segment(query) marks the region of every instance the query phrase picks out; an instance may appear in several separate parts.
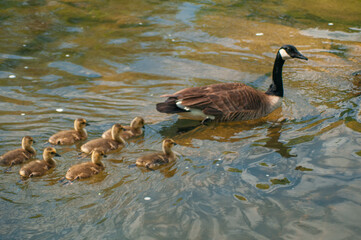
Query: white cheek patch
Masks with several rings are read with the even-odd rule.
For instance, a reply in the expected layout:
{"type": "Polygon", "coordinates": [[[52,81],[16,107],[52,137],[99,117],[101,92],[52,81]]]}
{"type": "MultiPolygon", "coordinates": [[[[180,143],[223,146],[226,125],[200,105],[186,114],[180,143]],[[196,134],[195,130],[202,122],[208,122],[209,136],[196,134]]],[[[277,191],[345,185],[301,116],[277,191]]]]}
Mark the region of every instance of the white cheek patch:
{"type": "Polygon", "coordinates": [[[292,58],[284,49],[280,49],[279,52],[283,60],[291,59],[292,58]]]}

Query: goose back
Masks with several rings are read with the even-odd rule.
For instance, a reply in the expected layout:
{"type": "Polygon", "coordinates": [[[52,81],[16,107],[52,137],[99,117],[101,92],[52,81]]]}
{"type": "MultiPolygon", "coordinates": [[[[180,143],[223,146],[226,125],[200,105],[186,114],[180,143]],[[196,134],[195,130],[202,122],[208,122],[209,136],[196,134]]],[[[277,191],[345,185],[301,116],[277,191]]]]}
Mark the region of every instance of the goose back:
{"type": "Polygon", "coordinates": [[[84,162],[70,167],[66,174],[66,179],[71,180],[79,179],[88,178],[92,176],[97,174],[103,170],[104,170],[104,165],[102,164],[96,164],[92,162],[84,162]]]}
{"type": "Polygon", "coordinates": [[[199,109],[204,115],[199,116],[198,120],[202,120],[207,117],[213,120],[222,121],[227,121],[248,120],[262,117],[273,111],[278,102],[279,98],[277,97],[276,101],[270,101],[270,97],[274,97],[241,83],[223,83],[206,86],[187,88],[170,95],[163,95],[163,97],[169,97],[165,102],[157,104],[157,110],[161,112],[172,113],[177,113],[181,116],[189,117],[193,109],[199,109]]]}

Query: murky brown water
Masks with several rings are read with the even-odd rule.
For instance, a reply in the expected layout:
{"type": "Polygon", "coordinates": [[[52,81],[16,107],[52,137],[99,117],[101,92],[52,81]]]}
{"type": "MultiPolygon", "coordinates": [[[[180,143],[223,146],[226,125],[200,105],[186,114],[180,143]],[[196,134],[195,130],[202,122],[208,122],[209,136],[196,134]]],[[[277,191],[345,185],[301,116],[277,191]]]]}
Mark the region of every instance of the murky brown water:
{"type": "Polygon", "coordinates": [[[0,154],[19,146],[24,134],[35,137],[39,158],[49,136],[62,129],[72,128],[74,118],[84,117],[92,124],[87,128],[90,139],[98,137],[115,122],[127,124],[136,116],[143,116],[147,123],[144,136],[131,140],[125,149],[105,159],[106,171],[91,179],[64,186],[58,182],[70,166],[85,159],[79,159],[79,146],[56,147],[61,155],[54,170],[44,177],[21,181],[18,173],[19,165],[0,175],[0,239],[319,239],[357,239],[360,235],[361,205],[361,117],[360,110],[361,78],[351,74],[361,69],[361,2],[309,1],[176,1],[52,1],[40,0],[18,1],[0,1],[0,154]],[[296,60],[286,62],[284,69],[285,98],[282,107],[268,117],[258,121],[229,123],[195,127],[194,123],[158,113],[154,105],[163,99],[158,96],[188,87],[223,82],[241,81],[262,90],[267,90],[276,50],[283,44],[293,44],[308,58],[308,62],[296,60]],[[176,163],[158,171],[146,172],[132,166],[137,157],[150,150],[159,150],[163,137],[172,137],[179,145],[174,148],[180,155],[176,163]],[[285,122],[276,122],[281,117],[287,118],[285,122]]]}

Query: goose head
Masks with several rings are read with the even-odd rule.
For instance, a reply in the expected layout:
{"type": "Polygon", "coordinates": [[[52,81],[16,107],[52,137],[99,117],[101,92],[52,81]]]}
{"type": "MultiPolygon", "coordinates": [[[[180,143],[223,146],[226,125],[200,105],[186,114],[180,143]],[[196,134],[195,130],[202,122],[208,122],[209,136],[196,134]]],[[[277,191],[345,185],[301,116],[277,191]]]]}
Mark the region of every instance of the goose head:
{"type": "Polygon", "coordinates": [[[47,162],[54,162],[53,157],[59,157],[61,156],[57,153],[55,148],[51,147],[48,147],[44,149],[43,154],[43,159],[47,162]]]}
{"type": "Polygon", "coordinates": [[[163,139],[162,148],[164,153],[166,154],[170,154],[171,152],[172,147],[176,145],[177,145],[175,141],[171,139],[165,139],[164,141],[163,139]]]}
{"type": "Polygon", "coordinates": [[[84,118],[77,118],[74,122],[74,129],[77,131],[79,131],[83,129],[87,126],[89,126],[89,125],[84,118]]]}
{"type": "Polygon", "coordinates": [[[131,128],[135,129],[139,129],[143,128],[145,123],[143,118],[141,117],[137,117],[133,119],[130,125],[131,127],[131,128]]]}
{"type": "Polygon", "coordinates": [[[96,150],[95,148],[92,152],[91,159],[94,164],[101,165],[101,161],[102,157],[108,157],[105,154],[105,152],[96,148],[96,150]]]}
{"type": "Polygon", "coordinates": [[[22,138],[22,148],[25,150],[32,150],[32,144],[35,143],[35,142],[32,137],[28,136],[26,136],[22,138]]]}
{"type": "Polygon", "coordinates": [[[297,58],[305,60],[308,60],[308,58],[304,56],[299,52],[295,46],[291,45],[284,45],[279,49],[279,53],[281,57],[284,61],[288,59],[297,58]]]}
{"type": "Polygon", "coordinates": [[[122,139],[121,134],[125,131],[127,130],[125,129],[124,129],[122,125],[117,123],[113,125],[111,131],[112,139],[118,142],[121,142],[125,144],[125,142],[123,138],[122,139]]]}

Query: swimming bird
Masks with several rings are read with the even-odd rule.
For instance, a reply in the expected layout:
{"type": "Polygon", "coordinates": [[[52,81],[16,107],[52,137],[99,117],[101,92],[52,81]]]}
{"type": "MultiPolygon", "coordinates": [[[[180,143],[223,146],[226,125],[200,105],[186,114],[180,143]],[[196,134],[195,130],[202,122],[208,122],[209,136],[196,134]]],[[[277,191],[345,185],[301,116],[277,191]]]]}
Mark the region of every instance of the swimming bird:
{"type": "Polygon", "coordinates": [[[74,130],[69,130],[61,131],[53,135],[49,138],[49,142],[52,144],[57,145],[55,144],[62,145],[69,145],[73,144],[77,141],[83,140],[87,139],[87,133],[85,127],[89,125],[84,118],[79,118],[74,121],[74,130]]]}
{"type": "Polygon", "coordinates": [[[145,155],[141,157],[136,160],[136,165],[145,167],[148,169],[154,170],[158,168],[162,165],[164,165],[176,159],[176,157],[173,151],[172,152],[172,147],[177,144],[171,139],[164,139],[162,145],[162,152],[153,153],[145,155]]]}
{"type": "Polygon", "coordinates": [[[112,138],[106,139],[102,138],[94,139],[86,143],[81,146],[81,151],[85,152],[86,153],[90,153],[95,149],[105,152],[103,153],[107,153],[111,151],[115,151],[120,149],[126,145],[124,144],[126,144],[124,140],[121,136],[125,130],[122,126],[121,124],[114,124],[111,130],[112,138]]]}
{"type": "Polygon", "coordinates": [[[156,108],[159,112],[171,114],[177,114],[182,118],[192,119],[206,121],[204,120],[227,121],[238,121],[255,119],[263,117],[269,114],[281,105],[281,101],[284,95],[282,76],[282,69],[286,60],[296,58],[307,60],[293,45],[284,45],[278,50],[273,67],[272,83],[266,92],[259,91],[242,83],[222,83],[199,87],[193,87],[184,89],[172,94],[162,96],[167,98],[166,102],[156,104],[156,108]]]}
{"type": "Polygon", "coordinates": [[[33,142],[34,144],[35,142],[32,137],[28,136],[26,136],[22,138],[22,148],[17,149],[13,150],[10,151],[1,156],[0,157],[0,163],[1,165],[14,166],[12,165],[20,164],[36,156],[36,151],[32,146],[33,142]]]}
{"type": "MultiPolygon", "coordinates": [[[[135,117],[130,124],[130,126],[123,126],[123,127],[125,130],[121,135],[122,138],[126,140],[127,139],[134,137],[139,136],[143,134],[143,130],[142,129],[144,126],[144,119],[141,117],[135,117]]],[[[102,138],[111,138],[111,129],[109,129],[102,134],[102,138]]]]}
{"type": "Polygon", "coordinates": [[[56,163],[53,157],[59,157],[61,156],[57,153],[55,148],[51,147],[48,147],[44,149],[43,154],[43,160],[36,160],[32,161],[25,165],[20,169],[19,174],[24,177],[32,177],[45,175],[46,172],[50,169],[55,167],[56,163]]]}
{"type": "Polygon", "coordinates": [[[69,169],[66,174],[65,178],[71,181],[78,179],[88,178],[99,173],[100,172],[104,170],[104,165],[101,161],[102,157],[106,157],[106,156],[103,151],[101,151],[97,149],[96,149],[92,151],[91,160],[90,162],[86,162],[75,165],[69,168],[69,169]]]}

